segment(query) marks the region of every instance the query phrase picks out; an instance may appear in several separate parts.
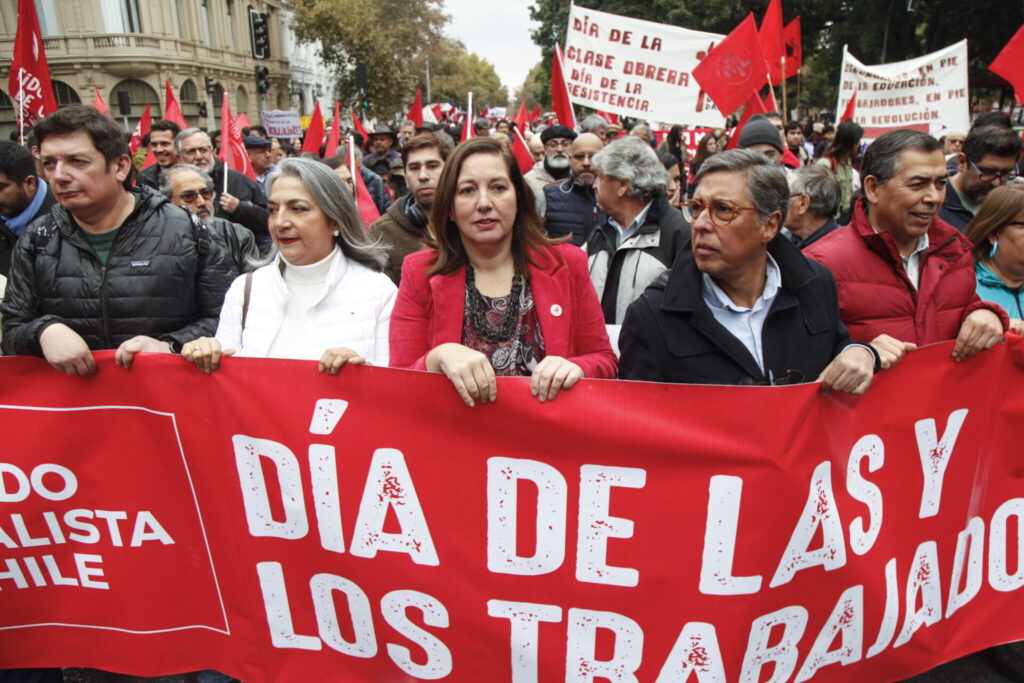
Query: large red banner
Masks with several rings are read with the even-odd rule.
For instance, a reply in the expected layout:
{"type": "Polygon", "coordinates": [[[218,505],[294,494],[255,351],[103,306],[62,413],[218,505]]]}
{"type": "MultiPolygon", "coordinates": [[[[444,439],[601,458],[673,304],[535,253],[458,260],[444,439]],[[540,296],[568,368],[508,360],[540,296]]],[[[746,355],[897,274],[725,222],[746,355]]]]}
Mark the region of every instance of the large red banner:
{"type": "Polygon", "coordinates": [[[76,664],[149,676],[211,667],[249,681],[443,679],[457,681],[879,681],[899,679],[992,644],[1023,638],[1024,502],[1019,446],[1024,438],[1024,341],[1016,339],[961,365],[950,361],[950,344],[921,349],[878,377],[866,396],[820,395],[817,385],[749,389],[586,380],[544,405],[529,396],[528,380],[500,379],[497,403],[467,409],[441,375],[361,367],[323,376],[311,362],[231,358],[209,377],[173,356],[140,356],[128,372],[103,353],[95,377],[64,377],[36,358],[0,360],[4,446],[0,463],[0,668],[76,664]]]}

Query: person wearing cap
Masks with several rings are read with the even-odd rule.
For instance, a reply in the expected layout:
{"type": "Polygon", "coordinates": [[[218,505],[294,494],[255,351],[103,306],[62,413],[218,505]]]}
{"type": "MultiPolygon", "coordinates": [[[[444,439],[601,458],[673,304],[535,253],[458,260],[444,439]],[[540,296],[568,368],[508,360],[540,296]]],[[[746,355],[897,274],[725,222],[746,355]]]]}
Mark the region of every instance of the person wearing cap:
{"type": "Polygon", "coordinates": [[[555,125],[544,129],[540,136],[541,141],[544,147],[544,158],[536,163],[532,169],[523,177],[533,192],[540,214],[544,215],[544,187],[550,184],[566,178],[571,174],[571,163],[569,153],[570,148],[577,135],[572,129],[561,125],[555,125]]]}
{"type": "Polygon", "coordinates": [[[781,134],[772,121],[763,115],[758,114],[751,117],[746,123],[741,130],[738,144],[739,148],[763,153],[772,163],[781,164],[784,149],[781,134]]]}
{"type": "Polygon", "coordinates": [[[391,164],[395,159],[400,159],[400,155],[396,149],[398,141],[397,135],[386,125],[378,125],[370,135],[370,143],[371,153],[363,157],[363,166],[380,176],[384,176],[389,172],[391,164]]]}
{"type": "Polygon", "coordinates": [[[272,144],[271,140],[257,135],[249,135],[242,140],[248,154],[256,179],[266,193],[266,177],[277,170],[277,166],[273,162],[271,150],[272,144]]]}

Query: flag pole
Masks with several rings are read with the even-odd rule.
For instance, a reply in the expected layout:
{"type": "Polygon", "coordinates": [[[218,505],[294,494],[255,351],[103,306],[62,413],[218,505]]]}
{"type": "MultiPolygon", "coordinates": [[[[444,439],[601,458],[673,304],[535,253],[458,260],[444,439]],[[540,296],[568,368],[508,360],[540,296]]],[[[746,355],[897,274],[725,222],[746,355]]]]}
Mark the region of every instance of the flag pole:
{"type": "MultiPolygon", "coordinates": [[[[24,91],[23,87],[20,87],[18,97],[18,126],[20,143],[23,148],[25,144],[24,127],[24,91]]],[[[19,73],[19,79],[21,77],[19,73]]]]}
{"type": "Polygon", "coordinates": [[[789,119],[788,112],[787,90],[786,83],[786,57],[784,53],[781,57],[781,82],[783,106],[783,121],[787,123],[789,119]]]}

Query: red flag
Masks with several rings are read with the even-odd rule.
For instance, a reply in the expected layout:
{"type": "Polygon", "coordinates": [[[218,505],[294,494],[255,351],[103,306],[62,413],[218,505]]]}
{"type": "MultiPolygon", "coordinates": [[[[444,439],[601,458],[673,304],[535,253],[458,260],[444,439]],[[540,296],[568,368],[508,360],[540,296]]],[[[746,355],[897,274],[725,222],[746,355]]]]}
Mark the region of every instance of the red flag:
{"type": "Polygon", "coordinates": [[[540,105],[537,105],[530,113],[528,118],[528,122],[532,123],[540,118],[542,111],[540,105]]]}
{"type": "Polygon", "coordinates": [[[723,115],[732,114],[765,83],[767,76],[765,62],[758,38],[755,20],[752,12],[692,70],[693,75],[703,89],[712,99],[723,115]]]}
{"type": "Polygon", "coordinates": [[[768,89],[767,96],[764,101],[766,106],[769,111],[780,111],[774,91],[773,87],[769,85],[768,89]]]}
{"type": "Polygon", "coordinates": [[[301,150],[302,153],[310,152],[319,156],[321,147],[324,143],[325,127],[320,107],[318,100],[314,106],[313,113],[311,117],[310,123],[307,129],[301,150]]]}
{"type": "Polygon", "coordinates": [[[363,180],[360,169],[357,165],[355,159],[355,147],[354,138],[350,136],[348,148],[348,164],[354,186],[356,190],[356,199],[358,211],[366,229],[380,217],[380,213],[363,180]]]}
{"type": "Polygon", "coordinates": [[[989,66],[989,70],[1002,77],[1013,86],[1017,103],[1024,104],[1024,25],[1022,25],[989,66]]]}
{"type": "Polygon", "coordinates": [[[616,114],[607,113],[602,111],[597,111],[597,114],[604,118],[609,124],[613,124],[618,125],[619,121],[619,116],[616,114]]]}
{"type": "Polygon", "coordinates": [[[758,34],[767,67],[771,83],[776,84],[783,80],[782,67],[782,59],[785,54],[783,22],[781,0],[770,0],[767,8],[758,34]]]}
{"type": "Polygon", "coordinates": [[[856,91],[854,91],[850,99],[847,104],[843,114],[839,121],[852,120],[855,114],[856,104],[856,91]]]}
{"type": "Polygon", "coordinates": [[[747,121],[754,115],[760,113],[765,113],[768,111],[764,103],[756,92],[752,92],[747,100],[745,109],[738,124],[734,130],[726,146],[726,150],[738,148],[740,134],[747,121]]]}
{"type": "Polygon", "coordinates": [[[8,90],[16,108],[16,118],[20,130],[23,125],[33,126],[48,114],[55,112],[58,108],[51,81],[40,29],[33,0],[18,0],[18,24],[8,82],[8,90]]]}
{"type": "Polygon", "coordinates": [[[171,87],[169,80],[165,80],[165,110],[164,119],[175,123],[183,129],[188,128],[187,124],[171,87]]]}
{"type": "Polygon", "coordinates": [[[222,102],[221,145],[219,159],[224,162],[227,168],[243,173],[253,180],[257,179],[250,162],[248,154],[242,141],[241,128],[231,115],[227,92],[225,93],[222,102]]]}
{"type": "Polygon", "coordinates": [[[559,124],[575,130],[576,126],[576,119],[563,74],[563,61],[561,47],[557,43],[552,61],[551,78],[551,95],[553,108],[558,118],[559,124]]]}
{"type": "Polygon", "coordinates": [[[131,153],[133,156],[141,145],[142,138],[146,136],[150,131],[151,123],[151,104],[147,104],[139,121],[133,132],[129,145],[131,153]]]}
{"type": "Polygon", "coordinates": [[[94,90],[95,92],[92,106],[101,113],[110,115],[110,111],[102,97],[98,86],[94,84],[94,90]]]}
{"type": "Polygon", "coordinates": [[[789,78],[797,75],[802,65],[802,51],[800,17],[797,17],[787,25],[783,32],[784,48],[786,57],[784,78],[789,78]]]}
{"type": "Polygon", "coordinates": [[[339,102],[335,100],[334,107],[332,124],[325,151],[325,158],[329,158],[334,156],[338,147],[340,139],[340,115],[339,102]]]}
{"type": "Polygon", "coordinates": [[[245,113],[243,112],[239,113],[237,117],[235,117],[235,121],[238,125],[240,129],[253,126],[245,113]]]}
{"type": "Polygon", "coordinates": [[[442,122],[444,118],[444,113],[440,104],[436,104],[430,109],[434,115],[436,122],[442,122]]]}
{"type": "Polygon", "coordinates": [[[350,112],[352,114],[353,129],[360,134],[365,142],[369,142],[369,136],[366,131],[363,125],[359,119],[356,115],[354,111],[350,112]]]}
{"type": "Polygon", "coordinates": [[[515,130],[512,143],[512,152],[521,173],[525,174],[531,170],[535,164],[534,158],[525,139],[522,134],[518,126],[515,130]]]}
{"type": "Polygon", "coordinates": [[[473,137],[473,119],[472,94],[471,91],[468,95],[468,106],[464,115],[462,132],[460,138],[460,143],[465,141],[473,137]]]}
{"type": "Polygon", "coordinates": [[[418,87],[416,91],[416,95],[407,118],[413,122],[417,128],[422,127],[424,122],[423,119],[423,108],[421,91],[418,87]]]}
{"type": "Polygon", "coordinates": [[[520,130],[524,130],[527,124],[527,113],[525,105],[525,102],[522,102],[518,111],[513,120],[517,129],[520,130]]]}

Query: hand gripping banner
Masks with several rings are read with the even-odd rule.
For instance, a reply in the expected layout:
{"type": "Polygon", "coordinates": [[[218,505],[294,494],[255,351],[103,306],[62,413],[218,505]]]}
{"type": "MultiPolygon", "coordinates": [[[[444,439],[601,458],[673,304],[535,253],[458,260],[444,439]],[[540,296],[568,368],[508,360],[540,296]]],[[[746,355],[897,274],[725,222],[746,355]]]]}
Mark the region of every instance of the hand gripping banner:
{"type": "Polygon", "coordinates": [[[34,358],[0,360],[4,445],[0,459],[0,668],[73,665],[148,675],[212,668],[249,681],[539,681],[879,681],[900,679],[990,645],[1024,638],[1023,484],[1019,445],[1024,441],[1024,340],[1012,340],[961,365],[951,362],[949,343],[922,349],[878,377],[866,396],[820,395],[818,385],[751,388],[584,381],[545,405],[530,397],[527,379],[500,380],[497,403],[467,409],[442,375],[350,366],[336,376],[321,375],[311,362],[230,358],[209,377],[174,356],[141,356],[127,372],[105,351],[93,378],[65,377],[34,358]]]}

